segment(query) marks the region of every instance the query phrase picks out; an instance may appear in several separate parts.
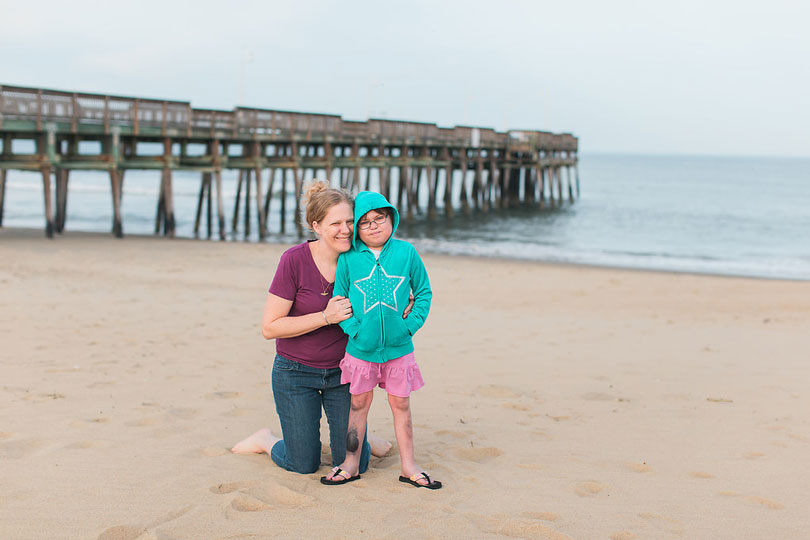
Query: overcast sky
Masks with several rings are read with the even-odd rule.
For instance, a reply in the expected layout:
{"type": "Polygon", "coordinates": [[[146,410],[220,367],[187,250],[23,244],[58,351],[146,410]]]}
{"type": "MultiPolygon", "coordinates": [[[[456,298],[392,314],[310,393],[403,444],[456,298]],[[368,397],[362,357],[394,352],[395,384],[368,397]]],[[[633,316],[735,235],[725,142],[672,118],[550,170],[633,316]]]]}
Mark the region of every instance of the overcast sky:
{"type": "Polygon", "coordinates": [[[257,107],[332,113],[355,120],[377,117],[432,122],[445,126],[465,124],[504,129],[540,129],[579,135],[581,151],[677,154],[780,155],[810,156],[810,2],[779,0],[761,1],[545,1],[411,0],[406,2],[366,1],[180,1],[94,2],[85,0],[32,2],[0,0],[0,84],[18,85],[192,101],[193,106],[231,109],[238,102],[257,107]]]}

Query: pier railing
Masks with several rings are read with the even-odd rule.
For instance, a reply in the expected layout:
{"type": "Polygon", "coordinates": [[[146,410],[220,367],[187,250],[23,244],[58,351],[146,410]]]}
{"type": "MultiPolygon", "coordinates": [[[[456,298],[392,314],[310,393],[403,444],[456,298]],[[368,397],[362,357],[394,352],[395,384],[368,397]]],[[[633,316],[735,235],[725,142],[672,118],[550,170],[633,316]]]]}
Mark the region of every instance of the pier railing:
{"type": "MultiPolygon", "coordinates": [[[[0,89],[0,227],[2,222],[6,172],[13,169],[42,171],[46,210],[46,231],[50,235],[64,226],[68,177],[70,170],[109,170],[113,194],[114,232],[121,235],[120,209],[121,187],[125,171],[133,169],[161,170],[161,185],[156,229],[172,236],[174,228],[171,177],[173,170],[190,170],[202,172],[196,231],[204,198],[208,197],[209,235],[211,219],[212,176],[215,180],[221,237],[225,237],[220,174],[223,169],[240,170],[237,200],[245,182],[245,229],[248,233],[252,175],[255,181],[256,207],[260,231],[264,233],[277,170],[284,201],[289,172],[297,202],[306,169],[324,172],[327,180],[349,189],[371,189],[371,169],[377,170],[376,189],[406,205],[406,218],[419,211],[426,198],[428,215],[434,215],[440,206],[450,216],[458,204],[466,212],[473,206],[482,210],[524,204],[543,206],[563,201],[563,172],[567,173],[568,200],[573,201],[579,190],[571,170],[576,171],[578,140],[571,134],[531,130],[497,131],[491,128],[470,126],[442,127],[432,123],[373,118],[363,122],[344,119],[339,115],[243,107],[226,110],[193,108],[190,102],[86,93],[3,85],[0,89]],[[161,155],[139,155],[139,143],[161,143],[164,150],[161,155]],[[14,153],[12,141],[34,140],[36,153],[14,153]],[[101,153],[81,153],[79,142],[100,142],[101,153]],[[51,174],[56,175],[56,221],[52,215],[51,174]],[[204,144],[207,149],[203,156],[186,152],[188,144],[204,144]],[[266,191],[261,185],[262,172],[271,171],[266,191]],[[427,190],[427,197],[420,197],[420,190],[427,190]]],[[[233,214],[240,213],[238,201],[233,214]]],[[[285,207],[282,201],[282,224],[285,207]]]]}
{"type": "Polygon", "coordinates": [[[238,107],[231,111],[192,108],[189,102],[71,92],[11,86],[0,86],[0,129],[24,129],[22,123],[42,131],[49,124],[56,124],[58,130],[73,133],[98,133],[108,135],[115,128],[122,134],[197,137],[206,138],[218,133],[222,139],[260,138],[277,139],[294,137],[302,140],[369,138],[403,142],[426,141],[440,143],[459,143],[475,141],[482,146],[528,145],[553,147],[558,150],[577,151],[577,139],[571,135],[532,131],[500,133],[492,129],[463,126],[440,128],[436,124],[378,119],[371,119],[366,122],[347,121],[335,115],[238,107]]]}

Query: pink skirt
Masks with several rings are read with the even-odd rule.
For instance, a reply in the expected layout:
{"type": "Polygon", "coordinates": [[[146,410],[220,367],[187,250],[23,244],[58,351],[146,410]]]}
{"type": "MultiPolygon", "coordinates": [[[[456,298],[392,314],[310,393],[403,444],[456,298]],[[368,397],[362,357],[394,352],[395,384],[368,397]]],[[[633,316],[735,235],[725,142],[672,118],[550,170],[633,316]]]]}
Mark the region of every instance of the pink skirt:
{"type": "Polygon", "coordinates": [[[340,364],[342,384],[350,383],[350,394],[362,394],[374,389],[378,385],[392,395],[400,397],[409,397],[411,392],[419,389],[425,384],[413,353],[382,363],[368,362],[346,353],[340,364]]]}

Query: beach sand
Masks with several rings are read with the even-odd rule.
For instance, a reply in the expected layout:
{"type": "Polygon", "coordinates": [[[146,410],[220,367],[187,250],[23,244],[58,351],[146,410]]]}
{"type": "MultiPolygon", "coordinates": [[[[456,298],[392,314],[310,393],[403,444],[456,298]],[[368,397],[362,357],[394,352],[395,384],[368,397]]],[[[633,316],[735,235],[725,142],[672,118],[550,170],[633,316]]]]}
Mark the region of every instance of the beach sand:
{"type": "MultiPolygon", "coordinates": [[[[283,246],[127,237],[74,233],[49,241],[38,231],[1,230],[0,243],[0,538],[132,540],[315,538],[349,538],[732,539],[805,539],[810,537],[810,283],[671,274],[430,255],[423,256],[435,291],[431,317],[415,339],[417,359],[427,384],[412,397],[417,461],[446,487],[436,492],[400,484],[396,447],[357,482],[338,487],[321,486],[318,474],[299,475],[281,470],[265,455],[232,455],[229,447],[262,426],[278,430],[270,384],[274,344],[261,338],[259,323],[266,293],[283,246]]],[[[390,413],[383,393],[376,393],[370,416],[370,431],[394,441],[390,413]]]]}

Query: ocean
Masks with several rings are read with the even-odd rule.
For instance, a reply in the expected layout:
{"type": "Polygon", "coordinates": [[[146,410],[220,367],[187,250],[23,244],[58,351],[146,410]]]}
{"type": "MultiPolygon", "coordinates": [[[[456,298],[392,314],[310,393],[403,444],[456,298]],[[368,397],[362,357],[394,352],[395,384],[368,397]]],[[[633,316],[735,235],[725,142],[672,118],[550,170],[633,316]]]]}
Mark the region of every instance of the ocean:
{"type": "MultiPolygon", "coordinates": [[[[786,158],[585,154],[580,156],[580,199],[555,209],[522,208],[465,215],[458,211],[452,220],[440,215],[433,221],[422,215],[400,225],[398,236],[412,241],[421,251],[629,268],[810,281],[810,158],[786,158]]],[[[110,231],[112,216],[109,176],[105,173],[72,172],[70,180],[66,231],[110,231]]],[[[154,230],[160,171],[129,171],[126,175],[122,204],[124,234],[151,234],[154,230]]],[[[9,170],[3,227],[44,227],[42,182],[40,174],[9,170]]],[[[192,237],[200,180],[199,173],[174,173],[175,213],[178,237],[192,237]]],[[[245,241],[242,216],[236,234],[230,233],[237,179],[235,170],[222,174],[228,241],[245,241]]],[[[269,242],[298,242],[292,214],[293,200],[288,199],[288,223],[285,235],[280,232],[277,196],[271,206],[269,242]]],[[[246,241],[258,241],[254,211],[251,234],[246,241]]]]}

